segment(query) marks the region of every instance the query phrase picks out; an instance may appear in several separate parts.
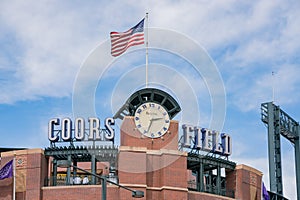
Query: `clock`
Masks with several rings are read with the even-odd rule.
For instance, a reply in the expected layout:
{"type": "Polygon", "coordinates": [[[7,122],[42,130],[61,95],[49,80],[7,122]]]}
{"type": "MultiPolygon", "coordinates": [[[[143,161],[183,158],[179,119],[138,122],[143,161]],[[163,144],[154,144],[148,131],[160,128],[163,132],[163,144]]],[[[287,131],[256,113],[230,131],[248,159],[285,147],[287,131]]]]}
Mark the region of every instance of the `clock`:
{"type": "Polygon", "coordinates": [[[141,104],[136,110],[134,116],[134,120],[136,127],[142,135],[152,138],[158,138],[162,136],[168,131],[170,124],[170,118],[168,113],[165,108],[161,105],[153,102],[148,102],[141,104]]]}

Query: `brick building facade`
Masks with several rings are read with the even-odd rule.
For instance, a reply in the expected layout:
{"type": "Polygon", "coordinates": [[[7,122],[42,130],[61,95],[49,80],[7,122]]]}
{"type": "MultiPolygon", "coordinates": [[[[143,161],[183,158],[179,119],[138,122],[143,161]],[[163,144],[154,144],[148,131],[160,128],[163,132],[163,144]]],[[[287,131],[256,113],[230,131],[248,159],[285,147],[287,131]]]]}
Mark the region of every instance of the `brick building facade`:
{"type": "MultiPolygon", "coordinates": [[[[262,173],[254,168],[244,165],[237,165],[235,169],[226,171],[226,189],[234,191],[234,198],[213,194],[206,192],[193,191],[187,186],[191,175],[187,168],[187,152],[178,150],[178,121],[171,121],[169,131],[164,138],[154,141],[149,138],[141,138],[134,127],[134,123],[132,117],[126,117],[123,121],[120,132],[121,138],[120,146],[118,150],[118,155],[117,172],[119,184],[135,190],[140,190],[144,192],[144,197],[140,199],[167,200],[173,199],[192,200],[227,200],[231,199],[254,200],[261,200],[262,173]]],[[[52,159],[45,155],[44,150],[40,149],[23,150],[6,152],[1,153],[1,167],[6,163],[15,157],[16,171],[16,199],[21,200],[52,200],[101,199],[102,184],[82,185],[54,185],[49,184],[49,176],[53,175],[52,166],[52,159]]],[[[120,199],[121,200],[133,199],[130,192],[115,185],[107,184],[107,199],[114,200],[120,199]]],[[[8,178],[0,181],[0,200],[8,200],[12,199],[13,187],[13,178],[8,178]]],[[[100,174],[105,175],[103,168],[100,174]]]]}

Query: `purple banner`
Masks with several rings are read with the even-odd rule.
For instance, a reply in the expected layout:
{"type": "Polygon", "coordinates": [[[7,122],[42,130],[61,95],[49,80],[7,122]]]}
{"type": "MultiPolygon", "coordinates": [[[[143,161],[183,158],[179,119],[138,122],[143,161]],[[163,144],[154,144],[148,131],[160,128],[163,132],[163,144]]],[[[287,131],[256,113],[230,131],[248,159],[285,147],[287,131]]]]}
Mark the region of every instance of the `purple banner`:
{"type": "Polygon", "coordinates": [[[13,176],[13,160],[9,161],[1,170],[0,168],[0,180],[2,180],[6,178],[9,178],[13,176]]]}
{"type": "Polygon", "coordinates": [[[263,200],[270,200],[270,198],[265,186],[263,182],[263,187],[262,190],[263,188],[262,194],[263,192],[263,200]]]}

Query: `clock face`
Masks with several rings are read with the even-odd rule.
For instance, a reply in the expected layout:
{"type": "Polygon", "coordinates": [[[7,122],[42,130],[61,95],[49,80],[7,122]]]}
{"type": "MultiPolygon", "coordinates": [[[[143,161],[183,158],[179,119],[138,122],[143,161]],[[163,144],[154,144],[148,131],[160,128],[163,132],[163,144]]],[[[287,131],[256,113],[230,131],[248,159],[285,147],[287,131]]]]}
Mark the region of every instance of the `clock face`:
{"type": "Polygon", "coordinates": [[[157,138],[163,136],[167,131],[170,125],[170,119],[168,113],[164,108],[164,107],[156,103],[150,102],[148,102],[141,105],[136,109],[134,117],[135,124],[138,130],[144,135],[151,138],[157,138]]]}

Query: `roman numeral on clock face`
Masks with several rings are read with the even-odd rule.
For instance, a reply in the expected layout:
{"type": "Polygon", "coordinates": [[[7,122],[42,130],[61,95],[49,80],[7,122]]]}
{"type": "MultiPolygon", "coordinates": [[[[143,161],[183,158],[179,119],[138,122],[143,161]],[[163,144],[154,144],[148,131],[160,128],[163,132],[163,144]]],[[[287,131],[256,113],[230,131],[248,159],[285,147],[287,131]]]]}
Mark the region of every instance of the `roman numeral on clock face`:
{"type": "Polygon", "coordinates": [[[166,133],[169,128],[170,124],[170,120],[169,115],[165,108],[161,105],[154,102],[148,102],[141,105],[137,108],[135,113],[134,116],[134,120],[136,127],[139,131],[142,134],[150,138],[158,138],[162,136],[166,133]]]}

